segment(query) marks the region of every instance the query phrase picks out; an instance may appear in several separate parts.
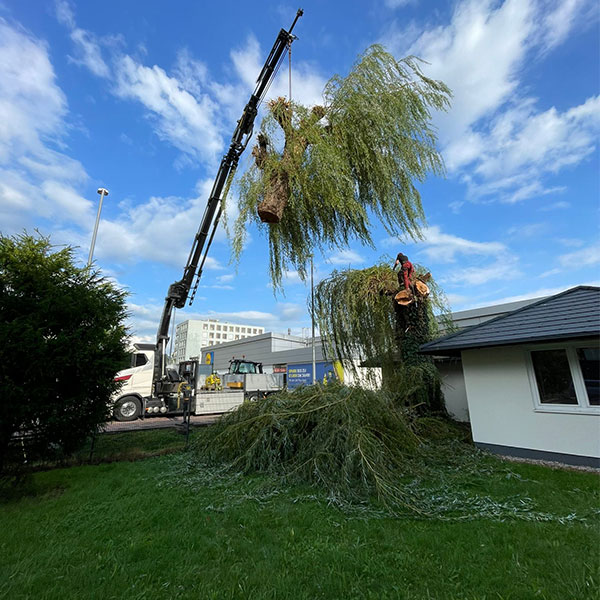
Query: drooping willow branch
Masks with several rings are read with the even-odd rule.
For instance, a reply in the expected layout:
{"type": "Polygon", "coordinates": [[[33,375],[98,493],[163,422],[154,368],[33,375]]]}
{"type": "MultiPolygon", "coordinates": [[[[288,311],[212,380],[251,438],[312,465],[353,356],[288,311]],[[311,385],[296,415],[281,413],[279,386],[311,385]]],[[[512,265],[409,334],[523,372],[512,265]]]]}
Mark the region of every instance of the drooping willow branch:
{"type": "Polygon", "coordinates": [[[309,258],[313,252],[347,248],[354,239],[373,247],[371,234],[372,220],[380,221],[389,234],[418,239],[425,218],[416,184],[425,180],[428,174],[443,174],[443,162],[436,148],[436,137],[431,122],[431,110],[446,110],[451,92],[443,83],[426,78],[419,68],[419,60],[413,57],[397,60],[377,44],[363,54],[346,77],[335,76],[325,85],[323,106],[310,108],[278,99],[270,103],[253,154],[254,162],[239,181],[240,213],[234,227],[233,243],[234,255],[239,258],[245,241],[249,224],[255,223],[269,239],[270,273],[275,287],[280,285],[283,271],[294,268],[304,279],[309,258]]]}
{"type": "MultiPolygon", "coordinates": [[[[436,372],[429,358],[418,354],[419,346],[438,335],[438,323],[433,310],[447,316],[448,310],[444,295],[433,280],[428,280],[430,295],[407,306],[398,305],[393,299],[398,289],[397,275],[385,262],[365,269],[335,271],[315,287],[315,314],[329,358],[342,361],[346,367],[356,372],[357,364],[382,368],[384,386],[390,391],[397,391],[409,385],[414,386],[421,381],[419,400],[434,408],[439,401],[439,384],[436,372]]],[[[423,275],[426,271],[417,265],[417,273],[423,275]]]]}

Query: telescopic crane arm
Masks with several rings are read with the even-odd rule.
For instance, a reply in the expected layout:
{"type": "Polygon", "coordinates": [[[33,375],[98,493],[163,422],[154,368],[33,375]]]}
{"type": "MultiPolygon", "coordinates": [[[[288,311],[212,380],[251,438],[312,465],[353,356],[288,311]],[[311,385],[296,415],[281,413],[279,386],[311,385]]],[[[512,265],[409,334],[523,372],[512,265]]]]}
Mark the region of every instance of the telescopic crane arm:
{"type": "Polygon", "coordinates": [[[168,332],[174,308],[183,308],[190,295],[190,291],[195,277],[196,281],[190,302],[191,304],[202,273],[207,254],[215,234],[221,216],[223,192],[226,188],[238,165],[239,160],[251,137],[259,105],[266,94],[277,71],[286,49],[296,37],[292,35],[292,30],[303,11],[299,9],[289,31],[281,29],[257,80],[256,87],[245,108],[235,130],[228,150],[221,161],[207,204],[200,226],[194,240],[182,278],[170,285],[157,332],[153,378],[153,394],[159,396],[171,392],[173,385],[167,380],[166,367],[166,347],[169,339],[168,332]]]}

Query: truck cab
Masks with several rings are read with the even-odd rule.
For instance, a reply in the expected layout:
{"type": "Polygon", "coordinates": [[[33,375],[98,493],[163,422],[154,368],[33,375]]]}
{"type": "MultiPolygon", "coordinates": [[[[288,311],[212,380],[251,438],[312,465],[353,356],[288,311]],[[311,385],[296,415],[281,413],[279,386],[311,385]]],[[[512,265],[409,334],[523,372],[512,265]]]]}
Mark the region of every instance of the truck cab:
{"type": "Polygon", "coordinates": [[[229,374],[263,374],[263,367],[262,363],[255,362],[242,359],[235,359],[235,358],[230,361],[229,370],[229,374]]]}
{"type": "Polygon", "coordinates": [[[144,398],[151,396],[154,360],[154,344],[135,343],[130,350],[130,366],[119,371],[115,376],[115,381],[121,382],[121,386],[111,399],[113,415],[117,421],[132,421],[141,416],[144,404],[144,398]]]}

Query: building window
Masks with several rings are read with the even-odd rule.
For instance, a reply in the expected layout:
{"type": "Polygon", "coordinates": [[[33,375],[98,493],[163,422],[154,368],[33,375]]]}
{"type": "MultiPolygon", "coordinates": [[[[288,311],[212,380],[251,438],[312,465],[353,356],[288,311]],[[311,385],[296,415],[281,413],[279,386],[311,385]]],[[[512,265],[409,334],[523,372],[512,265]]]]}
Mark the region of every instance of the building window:
{"type": "Polygon", "coordinates": [[[562,349],[551,349],[549,350],[539,350],[531,352],[531,356],[541,404],[563,404],[574,405],[578,404],[566,350],[562,349]]]}
{"type": "Polygon", "coordinates": [[[577,356],[588,398],[590,406],[600,406],[600,348],[596,347],[582,347],[577,349],[577,356]]]}
{"type": "Polygon", "coordinates": [[[600,350],[598,346],[582,343],[570,343],[558,347],[532,348],[529,352],[529,367],[536,408],[543,411],[600,413],[600,350]]]}

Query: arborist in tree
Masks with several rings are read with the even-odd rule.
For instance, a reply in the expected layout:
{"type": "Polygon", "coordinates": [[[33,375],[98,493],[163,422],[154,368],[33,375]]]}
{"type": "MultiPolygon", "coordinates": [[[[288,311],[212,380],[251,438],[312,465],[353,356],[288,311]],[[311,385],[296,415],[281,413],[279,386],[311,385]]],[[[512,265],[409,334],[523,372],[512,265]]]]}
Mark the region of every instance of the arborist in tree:
{"type": "Polygon", "coordinates": [[[411,281],[413,277],[414,273],[414,267],[410,261],[409,261],[407,256],[402,253],[399,253],[394,264],[393,269],[395,270],[396,266],[400,263],[401,267],[398,273],[398,282],[401,287],[403,283],[406,290],[411,290],[411,281]]]}

